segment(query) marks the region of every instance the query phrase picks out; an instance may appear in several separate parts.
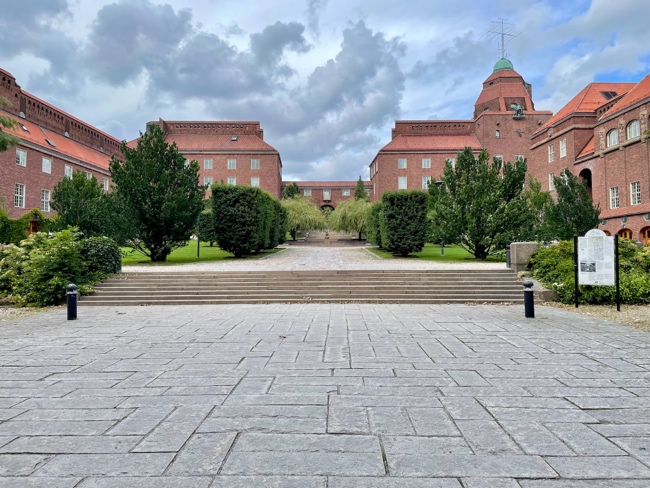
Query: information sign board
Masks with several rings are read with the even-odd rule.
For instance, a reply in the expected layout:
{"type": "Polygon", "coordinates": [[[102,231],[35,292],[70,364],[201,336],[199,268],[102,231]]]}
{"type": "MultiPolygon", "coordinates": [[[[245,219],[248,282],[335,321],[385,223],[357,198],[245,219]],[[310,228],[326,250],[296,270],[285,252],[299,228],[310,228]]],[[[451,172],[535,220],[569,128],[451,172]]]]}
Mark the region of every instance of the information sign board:
{"type": "Polygon", "coordinates": [[[602,231],[597,229],[592,229],[586,233],[584,237],[578,237],[578,283],[584,285],[615,286],[615,250],[614,237],[608,236],[602,231]]]}

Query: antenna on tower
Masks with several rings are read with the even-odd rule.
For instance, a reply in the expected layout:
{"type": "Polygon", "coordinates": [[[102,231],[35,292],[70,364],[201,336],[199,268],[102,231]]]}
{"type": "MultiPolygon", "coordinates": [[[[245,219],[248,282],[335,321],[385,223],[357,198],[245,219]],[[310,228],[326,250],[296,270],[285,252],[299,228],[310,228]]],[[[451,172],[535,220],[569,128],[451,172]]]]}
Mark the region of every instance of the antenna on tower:
{"type": "Polygon", "coordinates": [[[485,33],[480,39],[487,38],[489,41],[498,40],[498,48],[501,52],[501,58],[507,58],[506,41],[519,35],[524,31],[519,31],[517,32],[515,24],[509,23],[500,18],[496,21],[491,21],[492,28],[485,33]]]}

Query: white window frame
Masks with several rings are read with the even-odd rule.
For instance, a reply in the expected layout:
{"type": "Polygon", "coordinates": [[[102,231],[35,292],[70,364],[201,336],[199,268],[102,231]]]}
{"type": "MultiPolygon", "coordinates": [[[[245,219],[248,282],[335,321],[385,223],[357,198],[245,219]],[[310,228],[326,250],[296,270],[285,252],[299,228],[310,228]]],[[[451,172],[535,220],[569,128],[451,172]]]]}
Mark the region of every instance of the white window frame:
{"type": "Polygon", "coordinates": [[[323,192],[323,200],[326,201],[330,201],[331,199],[331,190],[329,189],[324,189],[323,192]]]}
{"type": "Polygon", "coordinates": [[[615,209],[620,207],[619,188],[620,187],[610,187],[609,191],[610,201],[610,209],[615,209]]]}
{"type": "Polygon", "coordinates": [[[406,190],[408,186],[407,177],[405,176],[398,176],[398,190],[406,190]]]}
{"type": "Polygon", "coordinates": [[[19,166],[26,167],[27,159],[27,151],[17,148],[16,151],[16,164],[19,166]]]}
{"type": "Polygon", "coordinates": [[[64,177],[67,178],[72,178],[73,174],[73,170],[72,166],[68,165],[65,165],[64,168],[64,177]]]}
{"type": "Polygon", "coordinates": [[[525,158],[523,154],[516,154],[515,157],[515,161],[518,162],[522,162],[526,159],[525,158]]]}
{"type": "Polygon", "coordinates": [[[42,160],[42,172],[47,174],[51,174],[52,160],[49,158],[43,157],[42,160]]]}
{"type": "Polygon", "coordinates": [[[227,169],[230,170],[236,170],[236,159],[228,159],[227,162],[227,169]]]}
{"type": "Polygon", "coordinates": [[[227,184],[232,186],[236,186],[236,177],[234,176],[229,176],[228,175],[227,184]]]}
{"type": "Polygon", "coordinates": [[[188,168],[190,163],[189,159],[185,158],[184,165],[185,168],[188,168]]]}
{"type": "Polygon", "coordinates": [[[640,121],[638,120],[633,120],[627,125],[626,129],[627,139],[629,140],[634,139],[640,137],[641,132],[640,131],[640,121]]]}
{"type": "Polygon", "coordinates": [[[422,176],[422,189],[428,190],[429,188],[429,184],[432,180],[432,177],[430,176],[422,176]]]}
{"type": "Polygon", "coordinates": [[[552,171],[550,174],[549,172],[549,191],[555,191],[555,184],[554,179],[555,175],[552,171]]]}
{"type": "Polygon", "coordinates": [[[204,164],[204,169],[213,169],[213,159],[209,158],[205,158],[203,162],[204,164]]]}
{"type": "Polygon", "coordinates": [[[24,184],[17,183],[15,184],[14,201],[14,207],[19,208],[25,208],[25,199],[26,189],[24,184]]]}
{"type": "Polygon", "coordinates": [[[93,176],[91,172],[86,171],[85,173],[86,175],[86,179],[88,180],[92,179],[93,176]]]}
{"type": "Polygon", "coordinates": [[[251,179],[251,187],[255,187],[259,188],[260,186],[260,177],[258,176],[252,176],[251,179]]]}
{"type": "Polygon", "coordinates": [[[497,155],[494,155],[494,158],[498,160],[502,163],[503,163],[503,155],[499,154],[495,154],[497,155]]]}
{"type": "Polygon", "coordinates": [[[500,138],[500,132],[497,128],[497,130],[495,130],[495,138],[500,138]]]}
{"type": "Polygon", "coordinates": [[[308,196],[312,196],[312,190],[310,189],[304,189],[303,192],[303,196],[307,197],[308,196]]]}
{"type": "Polygon", "coordinates": [[[405,158],[398,158],[397,165],[398,169],[406,169],[407,167],[407,159],[405,158]]]}
{"type": "Polygon", "coordinates": [[[50,212],[50,202],[51,194],[50,190],[42,189],[41,192],[41,203],[40,210],[43,212],[50,212]]]}
{"type": "Polygon", "coordinates": [[[641,204],[641,192],[640,181],[635,181],[637,182],[631,182],[630,185],[630,199],[631,205],[637,205],[641,204]]]}
{"type": "Polygon", "coordinates": [[[342,196],[347,197],[351,196],[350,195],[350,189],[343,189],[342,192],[342,196]]]}
{"type": "Polygon", "coordinates": [[[455,169],[456,159],[454,158],[447,158],[446,160],[446,164],[447,162],[451,164],[452,169],[455,169]]]}
{"type": "Polygon", "coordinates": [[[562,138],[559,142],[559,152],[560,158],[565,158],[567,153],[566,148],[567,140],[566,138],[562,138]]]}
{"type": "Polygon", "coordinates": [[[609,131],[608,130],[606,137],[606,146],[607,148],[615,146],[619,144],[618,130],[617,129],[613,129],[609,131]]]}
{"type": "Polygon", "coordinates": [[[431,159],[429,158],[422,158],[422,168],[425,169],[430,169],[431,167],[431,159]]]}
{"type": "Polygon", "coordinates": [[[110,188],[109,183],[109,179],[107,178],[103,178],[102,181],[103,190],[106,192],[108,192],[110,188]]]}
{"type": "Polygon", "coordinates": [[[212,185],[213,181],[213,177],[209,176],[204,176],[204,185],[212,185]]]}
{"type": "Polygon", "coordinates": [[[255,158],[251,159],[251,169],[254,170],[259,170],[260,168],[260,161],[258,158],[255,158]]]}
{"type": "Polygon", "coordinates": [[[552,143],[551,142],[548,146],[548,162],[550,163],[555,161],[555,155],[554,144],[552,143]]]}

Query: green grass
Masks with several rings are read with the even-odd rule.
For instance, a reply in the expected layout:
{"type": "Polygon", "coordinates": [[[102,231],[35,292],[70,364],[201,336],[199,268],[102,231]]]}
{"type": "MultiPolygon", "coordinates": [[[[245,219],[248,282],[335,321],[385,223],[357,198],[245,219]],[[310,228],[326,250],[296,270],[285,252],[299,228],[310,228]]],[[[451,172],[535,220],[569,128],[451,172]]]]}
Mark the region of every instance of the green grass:
{"type": "MultiPolygon", "coordinates": [[[[389,252],[373,248],[368,249],[372,252],[383,259],[417,259],[433,261],[454,261],[458,262],[481,261],[476,259],[467,251],[457,246],[453,245],[445,246],[444,251],[444,256],[441,255],[441,249],[440,245],[426,244],[424,248],[421,252],[411,254],[405,258],[398,255],[394,255],[389,252]]],[[[500,262],[506,260],[495,257],[490,257],[485,261],[494,262],[500,262]]]]}
{"type": "MultiPolygon", "coordinates": [[[[196,241],[191,241],[186,246],[175,250],[167,257],[167,261],[163,263],[153,263],[150,259],[139,252],[127,247],[122,248],[123,253],[122,264],[125,265],[145,264],[153,266],[159,266],[212,261],[217,261],[227,259],[237,259],[230,253],[224,251],[216,246],[210,247],[208,243],[201,243],[200,254],[200,259],[196,258],[197,250],[197,245],[196,241]]],[[[263,251],[256,255],[247,256],[239,259],[257,259],[270,254],[280,251],[282,249],[274,249],[272,250],[263,251]]]]}

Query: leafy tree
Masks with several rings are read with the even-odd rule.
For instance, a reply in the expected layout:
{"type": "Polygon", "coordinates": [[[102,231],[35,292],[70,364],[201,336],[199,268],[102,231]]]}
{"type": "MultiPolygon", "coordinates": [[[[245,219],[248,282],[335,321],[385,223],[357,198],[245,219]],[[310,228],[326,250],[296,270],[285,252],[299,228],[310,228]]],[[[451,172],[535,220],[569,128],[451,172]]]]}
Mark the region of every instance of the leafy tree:
{"type": "MultiPolygon", "coordinates": [[[[14,146],[20,143],[20,139],[14,135],[7,132],[5,130],[13,130],[18,128],[19,124],[13,119],[7,116],[0,114],[0,152],[5,151],[14,146]]],[[[0,97],[0,109],[7,106],[11,106],[11,104],[5,97],[0,97]]]]}
{"type": "Polygon", "coordinates": [[[559,177],[553,177],[558,201],[547,206],[545,210],[545,219],[549,234],[553,239],[566,240],[572,239],[575,234],[583,235],[589,230],[598,227],[600,220],[600,208],[599,204],[594,205],[592,198],[589,194],[585,183],[580,181],[578,177],[572,174],[568,169],[563,169],[559,177]]]}
{"type": "Polygon", "coordinates": [[[312,201],[303,197],[296,197],[294,198],[282,201],[282,205],[287,213],[287,227],[294,242],[298,232],[306,232],[314,230],[323,230],[326,226],[326,217],[317,207],[312,201]]]}
{"type": "Polygon", "coordinates": [[[69,226],[77,227],[82,233],[88,236],[101,235],[102,223],[102,218],[105,213],[103,194],[103,189],[94,176],[88,179],[83,171],[74,171],[71,178],[65,178],[56,184],[52,192],[51,206],[58,214],[58,225],[63,229],[69,226]]]}
{"type": "Polygon", "coordinates": [[[384,248],[394,254],[400,254],[406,257],[409,253],[421,251],[424,247],[427,228],[427,202],[428,198],[425,192],[417,190],[407,191],[387,192],[382,195],[381,227],[381,242],[384,248]]]}
{"type": "Polygon", "coordinates": [[[525,201],[529,212],[530,219],[524,223],[524,227],[522,230],[522,234],[526,240],[547,241],[552,240],[545,217],[548,207],[553,204],[553,200],[549,192],[542,191],[540,182],[531,175],[529,175],[528,184],[522,193],[522,197],[525,201]]]}
{"type": "Polygon", "coordinates": [[[283,192],[283,199],[289,199],[294,198],[300,196],[300,191],[298,186],[297,183],[293,182],[294,183],[289,183],[285,188],[283,192]]]}
{"type": "Polygon", "coordinates": [[[200,240],[204,242],[208,242],[210,247],[212,247],[214,243],[218,241],[216,231],[215,224],[215,220],[211,209],[208,209],[201,212],[199,219],[200,225],[199,223],[198,235],[200,240]]]}
{"type": "Polygon", "coordinates": [[[152,125],[139,139],[135,150],[122,143],[121,149],[124,156],[124,162],[112,157],[110,164],[112,180],[115,186],[114,192],[121,197],[132,214],[134,225],[134,238],[131,245],[155,262],[163,262],[175,247],[183,247],[196,227],[197,218],[203,207],[205,187],[199,184],[199,165],[195,160],[186,165],[184,156],[178,150],[175,143],[169,145],[161,128],[152,125]]]}
{"type": "Polygon", "coordinates": [[[469,147],[457,155],[455,168],[448,162],[445,168],[441,185],[430,185],[429,192],[431,199],[431,222],[434,227],[433,234],[448,243],[457,243],[477,258],[486,259],[490,252],[503,248],[510,242],[520,239],[522,227],[529,218],[530,211],[521,195],[526,173],[526,162],[505,163],[496,158],[490,164],[488,152],[483,150],[476,158],[469,147]]]}
{"type": "Polygon", "coordinates": [[[368,194],[365,188],[365,185],[360,175],[359,178],[356,184],[355,190],[355,194],[354,196],[355,200],[367,200],[368,198],[368,194]]]}
{"type": "Polygon", "coordinates": [[[366,232],[368,217],[371,208],[371,204],[365,200],[361,199],[355,199],[353,200],[345,200],[338,204],[337,207],[330,217],[330,224],[335,230],[347,232],[357,232],[361,241],[362,237],[362,233],[366,232]]]}

